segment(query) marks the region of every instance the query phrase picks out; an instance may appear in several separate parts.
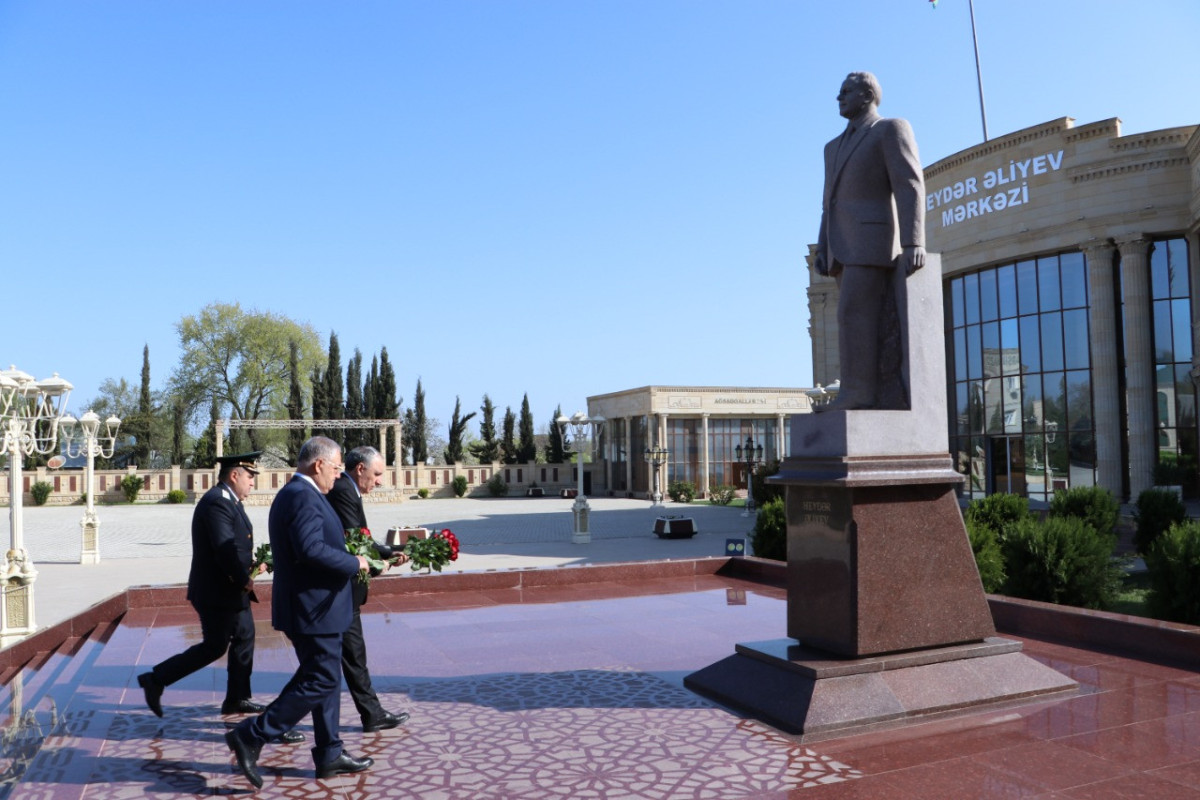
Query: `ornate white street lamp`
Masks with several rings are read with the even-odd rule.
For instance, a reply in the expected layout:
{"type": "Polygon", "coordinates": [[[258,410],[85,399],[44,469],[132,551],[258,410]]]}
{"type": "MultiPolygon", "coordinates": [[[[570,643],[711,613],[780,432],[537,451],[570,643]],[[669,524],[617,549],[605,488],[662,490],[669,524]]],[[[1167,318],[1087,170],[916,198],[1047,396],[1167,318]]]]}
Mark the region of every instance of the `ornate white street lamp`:
{"type": "Polygon", "coordinates": [[[659,446],[652,448],[645,448],[644,457],[647,463],[651,465],[653,473],[652,507],[662,505],[662,494],[660,478],[661,468],[668,460],[669,452],[667,448],[659,446]]]}
{"type": "Polygon", "coordinates": [[[752,483],[754,467],[763,460],[763,447],[761,443],[756,446],[752,437],[748,436],[744,447],[739,444],[735,449],[735,455],[738,461],[744,461],[746,466],[747,488],[747,498],[742,516],[749,516],[754,509],[753,487],[752,483]]]}
{"type": "Polygon", "coordinates": [[[36,628],[33,587],[37,574],[23,544],[23,457],[36,454],[47,455],[57,450],[58,425],[73,386],[55,373],[51,378],[36,382],[32,376],[11,366],[9,370],[0,370],[0,423],[3,427],[3,451],[8,457],[10,500],[10,547],[0,564],[0,636],[22,635],[34,632],[36,628]]]}
{"type": "Polygon", "coordinates": [[[94,461],[96,457],[111,458],[115,449],[115,439],[122,420],[112,414],[105,422],[105,436],[99,436],[100,417],[90,409],[78,421],[69,414],[63,417],[59,423],[62,430],[64,448],[67,455],[71,457],[86,455],[86,475],[85,480],[86,510],[81,522],[82,545],[80,559],[80,564],[95,564],[100,562],[99,539],[99,521],[95,510],[94,497],[94,461]],[[75,427],[77,423],[81,429],[81,439],[77,441],[75,427]]]}
{"type": "Polygon", "coordinates": [[[589,418],[585,413],[580,411],[569,418],[562,414],[554,421],[559,426],[561,435],[565,438],[567,434],[567,427],[571,426],[574,430],[573,442],[577,455],[577,473],[578,487],[575,501],[572,507],[573,521],[573,529],[572,542],[579,544],[591,542],[589,525],[590,507],[584,494],[583,465],[583,446],[588,441],[589,429],[594,425],[598,430],[605,421],[602,417],[589,418]]]}

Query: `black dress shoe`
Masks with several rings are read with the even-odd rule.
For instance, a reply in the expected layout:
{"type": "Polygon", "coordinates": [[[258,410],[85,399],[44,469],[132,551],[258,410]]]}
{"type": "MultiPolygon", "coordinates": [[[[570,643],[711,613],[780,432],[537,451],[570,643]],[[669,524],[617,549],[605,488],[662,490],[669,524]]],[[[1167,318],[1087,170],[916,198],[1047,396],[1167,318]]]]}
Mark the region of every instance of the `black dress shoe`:
{"type": "Polygon", "coordinates": [[[301,743],[305,741],[304,734],[294,729],[291,729],[278,736],[275,741],[284,744],[293,745],[301,743]]]}
{"type": "Polygon", "coordinates": [[[225,733],[225,739],[228,746],[235,755],[239,769],[256,789],[262,787],[263,781],[257,769],[257,762],[261,749],[261,744],[254,744],[246,742],[236,728],[225,733]]]}
{"type": "Polygon", "coordinates": [[[324,765],[318,767],[316,771],[318,780],[335,776],[339,774],[347,774],[361,772],[371,767],[374,763],[373,758],[367,757],[358,760],[344,752],[337,759],[324,765]]]}
{"type": "Polygon", "coordinates": [[[164,689],[163,685],[158,682],[153,672],[146,672],[137,676],[138,683],[143,690],[146,704],[151,711],[158,717],[163,717],[163,711],[161,703],[161,699],[164,689]]]}
{"type": "Polygon", "coordinates": [[[237,701],[227,701],[222,704],[221,709],[221,714],[258,714],[265,710],[265,706],[248,699],[244,699],[237,701]]]}
{"type": "Polygon", "coordinates": [[[384,711],[382,716],[370,721],[364,721],[363,727],[363,731],[369,733],[384,730],[392,729],[402,724],[408,720],[410,716],[407,712],[401,712],[397,715],[390,712],[384,711]]]}

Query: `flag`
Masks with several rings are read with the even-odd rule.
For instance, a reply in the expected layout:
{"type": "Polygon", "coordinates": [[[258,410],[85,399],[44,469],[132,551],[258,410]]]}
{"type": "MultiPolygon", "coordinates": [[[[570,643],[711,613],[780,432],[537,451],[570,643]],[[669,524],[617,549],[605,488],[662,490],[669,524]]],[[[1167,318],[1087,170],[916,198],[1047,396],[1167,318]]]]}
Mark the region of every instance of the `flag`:
{"type": "Polygon", "coordinates": [[[939,0],[928,0],[931,4],[931,8],[936,9],[939,0]]]}

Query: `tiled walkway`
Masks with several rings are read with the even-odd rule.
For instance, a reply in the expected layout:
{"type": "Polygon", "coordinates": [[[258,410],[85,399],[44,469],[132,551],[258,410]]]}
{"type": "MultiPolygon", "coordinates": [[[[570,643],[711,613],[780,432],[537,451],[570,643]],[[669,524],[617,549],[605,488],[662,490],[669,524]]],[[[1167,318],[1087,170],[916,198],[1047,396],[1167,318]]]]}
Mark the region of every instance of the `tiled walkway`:
{"type": "MultiPolygon", "coordinates": [[[[383,595],[373,598],[364,620],[373,676],[386,707],[410,712],[413,718],[398,730],[363,735],[348,695],[342,694],[343,737],[350,753],[370,755],[378,763],[369,773],[316,782],[307,746],[267,745],[260,763],[267,783],[257,796],[294,798],[373,797],[469,800],[743,798],[1047,798],[1200,797],[1200,677],[1191,672],[1030,640],[1025,652],[1082,682],[1084,693],[1071,699],[806,745],[705,701],[682,687],[682,676],[730,654],[736,641],[776,638],[785,627],[784,591],[725,577],[700,577],[579,583],[556,587],[383,595]]],[[[227,721],[216,710],[223,692],[224,669],[208,668],[167,690],[163,721],[145,709],[135,675],[199,638],[195,615],[186,607],[131,610],[103,646],[89,639],[71,659],[55,655],[24,688],[5,729],[0,795],[43,800],[193,797],[250,793],[221,740],[227,721]]],[[[270,628],[264,607],[255,664],[255,696],[268,701],[289,677],[296,663],[287,642],[270,628]]]]}

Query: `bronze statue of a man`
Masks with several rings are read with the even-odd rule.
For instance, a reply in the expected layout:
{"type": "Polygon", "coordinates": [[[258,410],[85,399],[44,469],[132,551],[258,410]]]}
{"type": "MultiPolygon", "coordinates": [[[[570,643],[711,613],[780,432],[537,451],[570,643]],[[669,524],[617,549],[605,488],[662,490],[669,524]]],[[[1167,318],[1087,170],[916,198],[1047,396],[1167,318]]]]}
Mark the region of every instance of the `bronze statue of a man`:
{"type": "Polygon", "coordinates": [[[838,323],[841,391],[832,404],[816,407],[816,411],[894,408],[909,409],[909,396],[901,363],[906,356],[900,344],[903,309],[897,308],[894,278],[904,278],[925,265],[924,234],[924,183],[916,144],[910,125],[904,119],[884,119],[877,112],[882,93],[874,74],[855,71],[847,76],[837,97],[840,114],[849,121],[844,133],[824,146],[825,176],[821,224],[814,266],[818,273],[836,277],[839,287],[838,323]]]}

